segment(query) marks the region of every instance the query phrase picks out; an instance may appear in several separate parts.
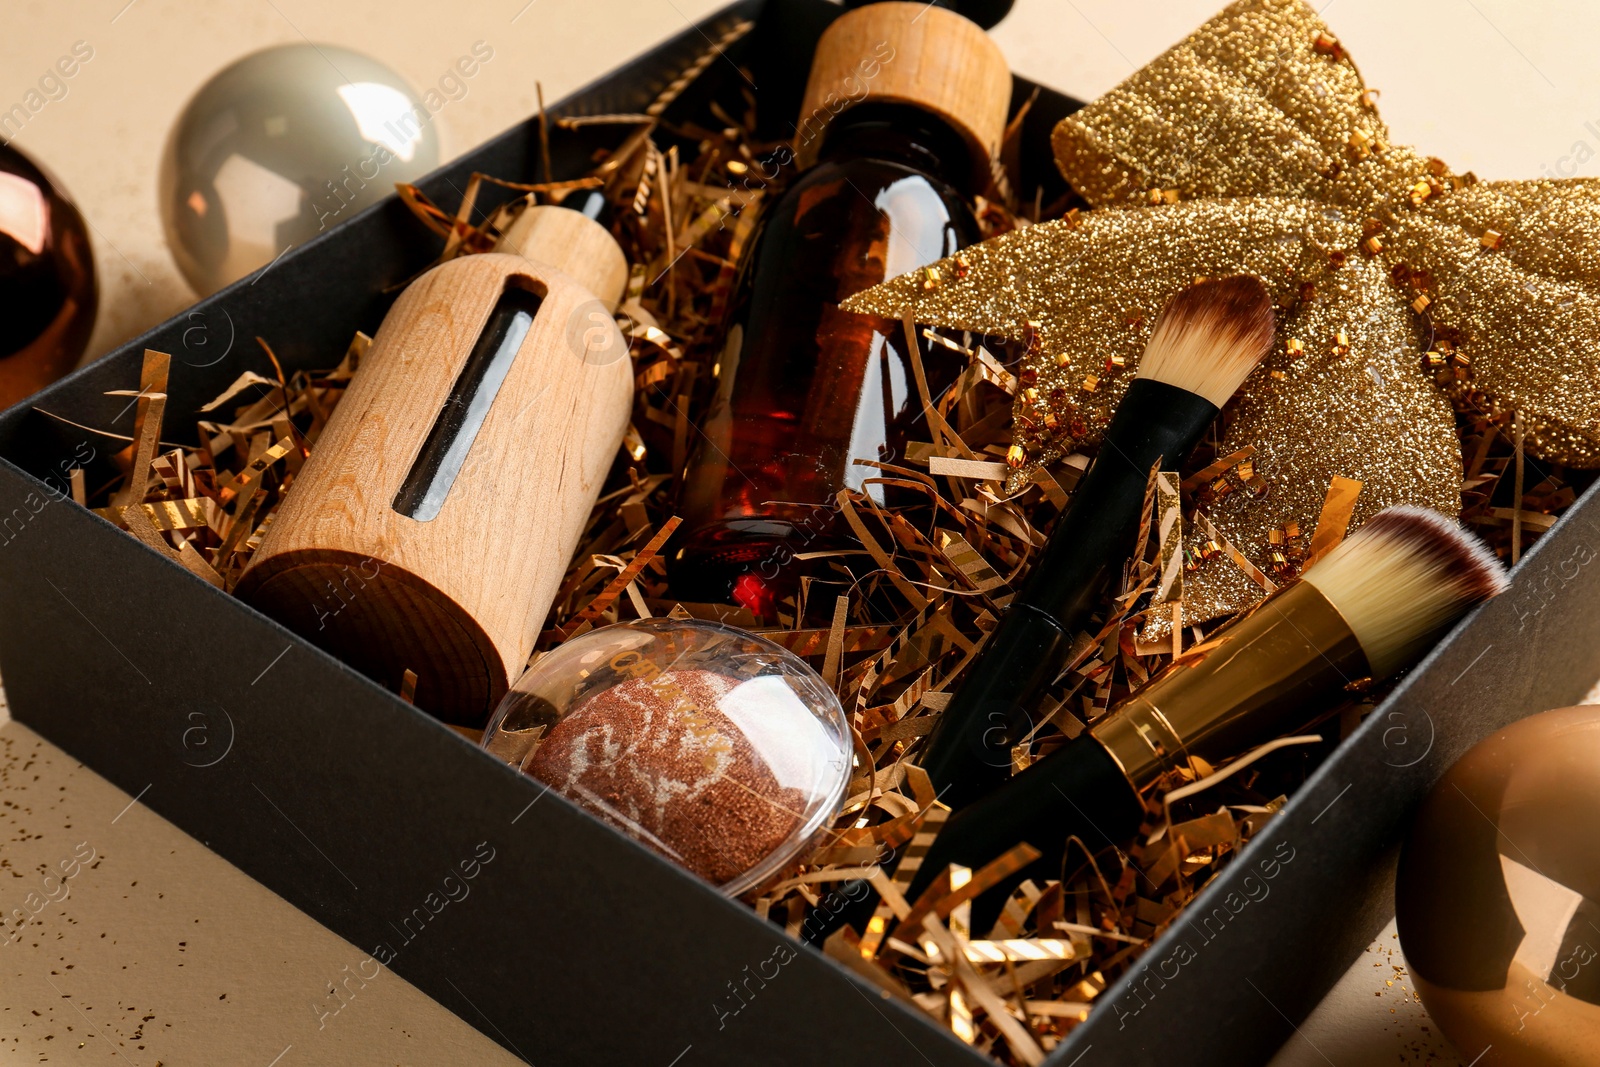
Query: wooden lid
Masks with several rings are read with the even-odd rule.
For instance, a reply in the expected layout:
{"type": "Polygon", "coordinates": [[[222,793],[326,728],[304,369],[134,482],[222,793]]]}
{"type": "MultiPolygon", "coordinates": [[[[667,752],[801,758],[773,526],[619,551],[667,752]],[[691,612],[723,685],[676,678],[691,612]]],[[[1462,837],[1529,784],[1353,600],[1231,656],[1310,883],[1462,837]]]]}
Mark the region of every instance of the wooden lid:
{"type": "Polygon", "coordinates": [[[974,172],[982,186],[988,186],[990,159],[998,153],[1008,114],[1012,83],[1009,67],[998,45],[978,25],[951,11],[919,3],[881,1],[843,14],[825,31],[818,43],[795,134],[796,160],[803,166],[814,164],[830,121],[849,107],[865,102],[905,104],[919,107],[940,117],[967,141],[973,155],[974,172]]]}
{"type": "Polygon", "coordinates": [[[519,254],[532,261],[554,267],[575,279],[613,312],[623,298],[629,275],[629,267],[623,250],[605,227],[574,209],[554,205],[529,206],[515,220],[496,246],[496,251],[519,254]]]}

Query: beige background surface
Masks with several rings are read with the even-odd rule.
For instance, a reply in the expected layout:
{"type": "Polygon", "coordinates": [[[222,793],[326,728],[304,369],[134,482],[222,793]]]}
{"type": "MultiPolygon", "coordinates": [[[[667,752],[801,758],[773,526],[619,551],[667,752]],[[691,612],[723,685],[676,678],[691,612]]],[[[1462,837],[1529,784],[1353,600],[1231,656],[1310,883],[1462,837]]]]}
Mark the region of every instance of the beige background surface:
{"type": "MultiPolygon", "coordinates": [[[[0,914],[39,906],[17,936],[0,927],[0,1062],[88,1064],[410,1064],[515,1062],[510,1055],[390,973],[371,980],[333,1016],[327,988],[365,957],[25,728],[0,725],[0,914]],[[95,853],[68,882],[43,882],[75,850],[95,853]]],[[[719,6],[714,0],[353,0],[329,6],[301,0],[98,0],[92,2],[8,4],[0,37],[0,110],[10,107],[79,39],[96,50],[61,98],[35,115],[16,140],[57,175],[92,223],[103,298],[91,354],[100,354],[181,310],[193,299],[165,251],[155,204],[156,169],[165,135],[188,95],[219,68],[259,46],[309,39],[352,47],[390,64],[418,88],[429,86],[478,39],[491,44],[496,57],[437,118],[450,157],[532,112],[536,78],[553,101],[719,6]]],[[[1600,8],[1554,0],[1319,0],[1318,5],[1376,88],[1393,135],[1487,178],[1600,175],[1600,68],[1591,51],[1600,34],[1600,8]]],[[[1022,0],[994,34],[1018,72],[1088,99],[1108,89],[1214,12],[1219,0],[1022,0]]],[[[1277,1066],[1457,1063],[1412,996],[1392,930],[1386,932],[1280,1054],[1277,1066]]]]}

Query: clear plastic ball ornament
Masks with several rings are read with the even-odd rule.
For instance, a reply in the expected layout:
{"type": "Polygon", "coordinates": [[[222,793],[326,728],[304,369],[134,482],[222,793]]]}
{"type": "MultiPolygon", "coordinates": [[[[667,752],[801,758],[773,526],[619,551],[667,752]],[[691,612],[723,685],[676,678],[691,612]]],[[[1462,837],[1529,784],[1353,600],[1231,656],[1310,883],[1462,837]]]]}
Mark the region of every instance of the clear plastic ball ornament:
{"type": "MultiPolygon", "coordinates": [[[[412,182],[438,166],[440,154],[435,115],[393,70],[359,53],[332,45],[301,43],[267,48],[237,60],[207,81],[187,103],[167,139],[160,172],[159,203],[168,243],[181,272],[198,294],[208,295],[349,218],[394,190],[395,182],[412,182]]],[[[437,110],[444,98],[432,93],[437,110]]]]}
{"type": "Polygon", "coordinates": [[[574,638],[536,660],[498,706],[482,739],[485,750],[544,783],[614,827],[734,896],[758,886],[799,856],[836,815],[843,801],[852,765],[852,742],[840,702],[818,674],[792,653],[756,635],[715,622],[658,619],[615,624],[574,638]]]}

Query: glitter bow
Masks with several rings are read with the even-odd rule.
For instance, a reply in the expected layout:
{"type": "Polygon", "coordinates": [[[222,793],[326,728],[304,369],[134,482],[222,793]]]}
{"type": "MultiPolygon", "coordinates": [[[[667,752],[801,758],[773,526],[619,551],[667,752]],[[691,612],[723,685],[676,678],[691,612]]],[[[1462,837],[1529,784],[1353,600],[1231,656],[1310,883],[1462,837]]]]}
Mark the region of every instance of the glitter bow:
{"type": "Polygon", "coordinates": [[[1031,340],[1032,350],[1017,398],[1014,491],[1036,468],[1096,439],[1127,385],[1161,303],[1194,277],[1249,271],[1268,283],[1278,312],[1280,347],[1247,382],[1219,449],[1223,456],[1253,446],[1249,477],[1219,477],[1200,536],[1242,556],[1236,568],[1220,558],[1186,580],[1184,618],[1194,622],[1238,610],[1260,596],[1282,558],[1286,530],[1315,526],[1331,484],[1363,483],[1350,517],[1352,527],[1391,504],[1410,503],[1458,513],[1462,465],[1451,405],[1500,421],[1520,412],[1529,453],[1572,466],[1600,466],[1600,181],[1478,182],[1389,139],[1354,63],[1312,10],[1299,0],[1240,0],[1100,100],[1060,122],[1052,138],[1059,166],[1077,191],[1102,210],[1005,234],[926,271],[896,279],[851,299],[849,309],[1031,340]]]}

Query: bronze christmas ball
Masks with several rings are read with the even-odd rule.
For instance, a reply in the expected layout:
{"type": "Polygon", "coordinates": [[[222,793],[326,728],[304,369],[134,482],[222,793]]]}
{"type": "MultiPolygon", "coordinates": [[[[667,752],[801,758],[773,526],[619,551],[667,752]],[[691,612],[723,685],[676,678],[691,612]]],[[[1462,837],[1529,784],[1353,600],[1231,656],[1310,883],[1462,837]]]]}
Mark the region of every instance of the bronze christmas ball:
{"type": "Polygon", "coordinates": [[[92,254],[84,219],[47,172],[14,146],[0,145],[0,411],[10,407],[72,370],[88,345],[97,306],[97,289],[92,254]]]}
{"type": "Polygon", "coordinates": [[[1573,1067],[1600,1064],[1600,705],[1548,711],[1512,725],[1475,746],[1445,774],[1421,806],[1403,848],[1395,888],[1399,938],[1424,1005],[1464,1060],[1480,1067],[1573,1067]]]}

